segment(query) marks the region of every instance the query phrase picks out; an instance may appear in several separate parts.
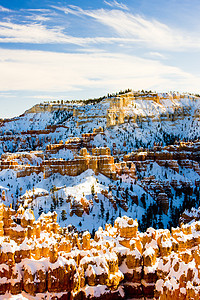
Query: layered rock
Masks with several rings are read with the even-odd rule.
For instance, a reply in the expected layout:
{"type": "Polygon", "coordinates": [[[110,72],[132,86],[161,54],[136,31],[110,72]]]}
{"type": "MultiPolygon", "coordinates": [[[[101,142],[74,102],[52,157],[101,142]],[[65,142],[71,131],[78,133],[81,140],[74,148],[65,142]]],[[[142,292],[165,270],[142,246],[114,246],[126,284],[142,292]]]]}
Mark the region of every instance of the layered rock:
{"type": "MultiPolygon", "coordinates": [[[[110,100],[110,106],[107,112],[106,119],[107,117],[107,127],[111,127],[117,125],[125,123],[137,123],[137,121],[142,122],[140,121],[146,122],[151,118],[153,122],[160,121],[174,121],[178,119],[182,119],[190,114],[190,108],[181,106],[180,103],[181,99],[185,98],[187,96],[173,93],[158,93],[139,91],[130,91],[125,93],[121,93],[106,100],[110,100]],[[137,110],[137,104],[140,108],[143,101],[146,104],[148,101],[148,108],[151,107],[153,111],[144,112],[144,108],[141,110],[137,110]],[[155,113],[156,109],[158,111],[156,116],[155,113]]],[[[188,95],[187,98],[195,102],[197,97],[188,95]]],[[[199,110],[197,108],[193,116],[198,117],[199,110]]]]}
{"type": "Polygon", "coordinates": [[[179,167],[189,168],[195,170],[198,174],[199,170],[199,158],[200,144],[198,140],[193,142],[183,142],[185,141],[176,142],[175,145],[161,146],[155,145],[152,150],[144,149],[139,150],[131,153],[124,156],[124,161],[132,161],[136,163],[136,167],[141,165],[139,163],[147,164],[154,161],[158,163],[160,166],[164,166],[172,169],[179,174],[179,167]]]}
{"type": "Polygon", "coordinates": [[[42,214],[36,222],[31,210],[25,210],[21,208],[16,212],[1,205],[1,217],[3,224],[3,234],[0,238],[0,294],[20,294],[24,291],[29,295],[37,297],[38,292],[44,295],[48,292],[51,300],[56,292],[58,299],[101,299],[123,299],[134,298],[141,299],[145,298],[150,299],[199,299],[200,275],[198,271],[200,260],[199,248],[200,236],[200,222],[195,222],[190,225],[183,225],[179,228],[172,228],[171,232],[163,229],[157,230],[150,228],[144,233],[139,233],[137,221],[127,217],[117,218],[113,227],[108,224],[103,231],[100,227],[92,240],[89,232],[79,234],[66,228],[62,229],[57,225],[55,213],[42,214]],[[21,235],[12,222],[20,226],[25,236],[21,235]],[[8,229],[9,223],[15,232],[15,236],[8,229]]]}

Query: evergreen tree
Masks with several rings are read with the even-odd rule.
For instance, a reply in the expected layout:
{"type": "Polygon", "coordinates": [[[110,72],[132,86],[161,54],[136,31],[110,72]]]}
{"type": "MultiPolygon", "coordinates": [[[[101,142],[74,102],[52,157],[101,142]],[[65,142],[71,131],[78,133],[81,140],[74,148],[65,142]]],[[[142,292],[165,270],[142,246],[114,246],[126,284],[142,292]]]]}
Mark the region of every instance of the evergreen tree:
{"type": "Polygon", "coordinates": [[[65,210],[62,210],[61,215],[62,222],[63,220],[64,222],[67,218],[67,216],[65,215],[67,215],[65,210]]]}
{"type": "Polygon", "coordinates": [[[104,217],[104,213],[105,209],[104,208],[103,201],[101,200],[100,206],[101,214],[102,219],[104,217]]]}
{"type": "Polygon", "coordinates": [[[51,202],[50,211],[53,212],[54,211],[54,207],[52,203],[51,202]]]}
{"type": "Polygon", "coordinates": [[[62,206],[64,201],[62,197],[60,198],[59,199],[60,206],[62,206]]]}
{"type": "Polygon", "coordinates": [[[126,197],[125,195],[126,198],[126,202],[128,199],[128,194],[129,196],[128,188],[128,186],[125,191],[126,197]]]}
{"type": "Polygon", "coordinates": [[[144,209],[146,209],[146,203],[145,194],[144,192],[141,196],[141,199],[140,199],[143,205],[144,209]]]}
{"type": "Polygon", "coordinates": [[[91,187],[91,193],[94,198],[95,192],[94,183],[91,187]]]}
{"type": "Polygon", "coordinates": [[[106,216],[106,224],[108,222],[109,218],[109,211],[107,211],[106,216]]]}
{"type": "Polygon", "coordinates": [[[43,212],[43,207],[40,206],[39,209],[38,213],[39,213],[40,216],[43,212]]]}

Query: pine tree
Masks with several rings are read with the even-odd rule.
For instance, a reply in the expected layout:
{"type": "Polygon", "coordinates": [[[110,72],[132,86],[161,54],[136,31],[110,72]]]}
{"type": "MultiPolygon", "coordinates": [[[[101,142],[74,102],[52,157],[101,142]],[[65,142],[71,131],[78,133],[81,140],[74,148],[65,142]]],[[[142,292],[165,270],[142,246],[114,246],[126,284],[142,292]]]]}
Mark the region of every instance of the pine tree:
{"type": "Polygon", "coordinates": [[[93,197],[95,194],[95,192],[94,183],[91,187],[91,193],[93,197]]]}
{"type": "Polygon", "coordinates": [[[129,196],[128,188],[128,186],[125,191],[126,197],[125,195],[126,198],[126,202],[128,199],[128,194],[129,196]]]}
{"type": "Polygon", "coordinates": [[[109,211],[107,211],[106,216],[106,224],[108,222],[109,218],[109,211]]]}
{"type": "Polygon", "coordinates": [[[61,215],[62,222],[63,221],[67,219],[67,216],[65,215],[67,215],[65,210],[62,210],[61,215]]]}
{"type": "Polygon", "coordinates": [[[103,218],[104,217],[104,213],[105,209],[104,208],[103,201],[101,200],[100,208],[101,212],[101,217],[103,218]]]}
{"type": "Polygon", "coordinates": [[[62,206],[64,201],[62,197],[60,198],[59,199],[60,206],[62,206]]]}
{"type": "Polygon", "coordinates": [[[39,209],[38,213],[39,213],[40,216],[43,212],[43,209],[40,205],[39,209]]]}
{"type": "Polygon", "coordinates": [[[146,203],[145,194],[144,192],[141,196],[141,201],[143,205],[144,209],[146,209],[146,203]]]}
{"type": "Polygon", "coordinates": [[[54,207],[52,203],[51,202],[50,211],[53,212],[54,211],[54,207]]]}

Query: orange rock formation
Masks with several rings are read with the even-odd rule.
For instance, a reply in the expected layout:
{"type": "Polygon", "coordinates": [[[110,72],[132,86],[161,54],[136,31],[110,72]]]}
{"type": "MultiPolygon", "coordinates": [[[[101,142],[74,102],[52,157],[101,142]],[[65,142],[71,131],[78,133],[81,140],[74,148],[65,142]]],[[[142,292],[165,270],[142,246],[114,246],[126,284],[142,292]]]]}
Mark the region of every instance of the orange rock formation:
{"type": "Polygon", "coordinates": [[[1,204],[0,209],[0,294],[20,294],[24,291],[29,295],[37,297],[37,293],[49,293],[50,299],[54,299],[55,292],[57,299],[103,299],[121,299],[134,298],[141,299],[145,298],[150,299],[199,299],[200,274],[198,270],[200,259],[199,249],[200,233],[200,222],[195,222],[191,225],[183,225],[179,228],[172,228],[171,232],[163,229],[157,230],[150,228],[144,233],[139,233],[137,221],[127,217],[117,218],[113,227],[107,223],[104,231],[101,226],[92,239],[88,231],[80,234],[65,228],[61,228],[56,222],[56,213],[41,214],[40,218],[36,221],[31,210],[24,210],[21,206],[16,213],[12,208],[8,208],[1,204]]]}

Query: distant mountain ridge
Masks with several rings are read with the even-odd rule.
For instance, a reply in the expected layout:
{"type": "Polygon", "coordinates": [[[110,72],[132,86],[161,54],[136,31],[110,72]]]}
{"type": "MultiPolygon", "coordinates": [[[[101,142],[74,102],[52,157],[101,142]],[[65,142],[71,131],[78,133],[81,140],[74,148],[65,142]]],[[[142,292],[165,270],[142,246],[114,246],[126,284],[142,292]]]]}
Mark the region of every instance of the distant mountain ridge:
{"type": "Polygon", "coordinates": [[[17,118],[2,120],[0,124],[0,153],[7,151],[11,152],[16,151],[23,150],[27,148],[34,150],[47,146],[45,140],[59,142],[60,139],[64,141],[73,136],[80,137],[82,133],[92,132],[94,128],[102,127],[104,129],[106,138],[98,137],[94,140],[94,145],[101,146],[108,145],[113,151],[113,144],[116,144],[119,149],[129,152],[140,147],[152,147],[154,143],[162,142],[164,144],[174,143],[176,139],[194,140],[200,137],[199,126],[200,99],[198,96],[187,94],[169,93],[135,92],[129,91],[128,92],[95,99],[71,101],[66,102],[61,100],[37,104],[28,110],[22,115],[17,118]],[[34,134],[42,141],[42,145],[35,143],[34,138],[34,134]],[[24,141],[21,143],[22,133],[24,141]],[[6,142],[3,147],[4,138],[6,142]]]}

